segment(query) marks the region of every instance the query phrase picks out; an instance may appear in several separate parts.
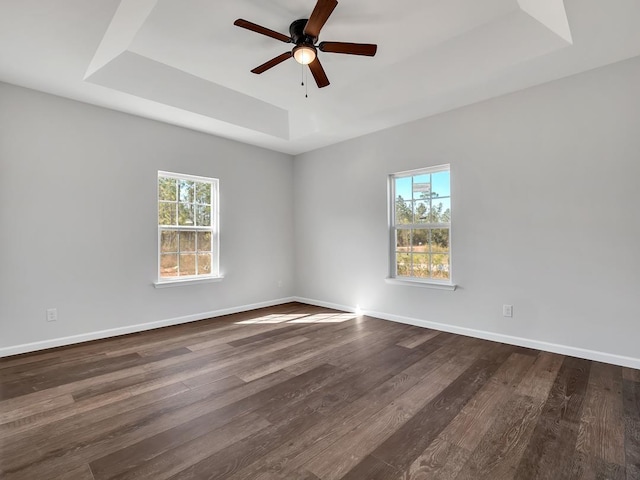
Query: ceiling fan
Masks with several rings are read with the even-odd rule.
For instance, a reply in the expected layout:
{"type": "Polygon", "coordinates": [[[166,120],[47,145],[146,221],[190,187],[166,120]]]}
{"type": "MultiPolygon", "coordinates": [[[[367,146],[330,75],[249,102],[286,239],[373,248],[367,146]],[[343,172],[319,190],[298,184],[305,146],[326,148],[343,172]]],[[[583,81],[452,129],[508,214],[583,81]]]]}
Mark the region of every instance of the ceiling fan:
{"type": "Polygon", "coordinates": [[[284,53],[251,70],[252,73],[261,74],[292,57],[302,65],[308,65],[319,88],[327,87],[330,83],[318,57],[318,50],[322,52],[369,56],[375,56],[378,46],[374,44],[349,43],[343,42],[321,42],[316,45],[321,30],[338,4],[337,0],[318,0],[316,5],[309,19],[303,19],[295,20],[289,27],[290,37],[243,19],[235,20],[234,25],[241,27],[286,43],[291,43],[295,44],[292,50],[284,53]]]}

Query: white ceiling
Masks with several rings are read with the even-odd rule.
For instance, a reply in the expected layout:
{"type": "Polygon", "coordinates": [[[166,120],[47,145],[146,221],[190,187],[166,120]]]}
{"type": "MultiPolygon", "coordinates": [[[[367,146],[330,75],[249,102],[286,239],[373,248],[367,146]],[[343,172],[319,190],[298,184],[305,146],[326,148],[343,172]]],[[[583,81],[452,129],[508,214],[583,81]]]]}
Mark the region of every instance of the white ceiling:
{"type": "Polygon", "coordinates": [[[309,73],[309,99],[300,85],[303,68],[291,59],[259,76],[249,70],[290,49],[291,45],[233,26],[233,21],[240,17],[286,34],[291,21],[309,16],[316,0],[0,0],[0,80],[285,152],[296,154],[420,118],[640,55],[640,0],[342,0],[321,32],[321,40],[376,43],[379,53],[373,58],[324,53],[319,55],[332,85],[319,90],[309,73]]]}

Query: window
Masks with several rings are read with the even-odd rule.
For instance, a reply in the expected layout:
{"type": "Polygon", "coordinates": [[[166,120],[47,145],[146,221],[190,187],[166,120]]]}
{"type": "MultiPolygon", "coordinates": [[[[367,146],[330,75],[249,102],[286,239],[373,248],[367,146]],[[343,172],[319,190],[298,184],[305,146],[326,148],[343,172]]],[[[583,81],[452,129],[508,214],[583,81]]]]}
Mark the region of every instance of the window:
{"type": "Polygon", "coordinates": [[[218,223],[218,179],[199,177],[158,171],[158,236],[159,248],[158,271],[158,283],[218,277],[219,250],[218,223]]]}
{"type": "Polygon", "coordinates": [[[451,283],[451,259],[450,240],[451,216],[450,171],[448,165],[390,175],[390,201],[391,277],[401,279],[438,283],[451,283]]]}

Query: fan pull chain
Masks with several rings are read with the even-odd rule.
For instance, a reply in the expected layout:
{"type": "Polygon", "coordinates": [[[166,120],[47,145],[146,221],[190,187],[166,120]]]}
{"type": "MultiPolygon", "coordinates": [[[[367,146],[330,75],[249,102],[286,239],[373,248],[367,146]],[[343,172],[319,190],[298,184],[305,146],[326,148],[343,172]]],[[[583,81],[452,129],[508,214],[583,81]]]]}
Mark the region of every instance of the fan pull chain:
{"type": "Polygon", "coordinates": [[[304,78],[304,65],[301,64],[301,86],[303,86],[305,85],[304,78]]]}
{"type": "Polygon", "coordinates": [[[305,98],[308,98],[308,69],[304,69],[305,71],[305,98]]]}

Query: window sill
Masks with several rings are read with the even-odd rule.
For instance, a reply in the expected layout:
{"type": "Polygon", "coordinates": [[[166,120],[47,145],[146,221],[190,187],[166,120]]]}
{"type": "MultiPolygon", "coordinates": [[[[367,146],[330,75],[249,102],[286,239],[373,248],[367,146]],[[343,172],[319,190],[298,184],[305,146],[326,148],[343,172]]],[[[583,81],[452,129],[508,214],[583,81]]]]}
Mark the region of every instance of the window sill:
{"type": "Polygon", "coordinates": [[[458,285],[451,283],[428,281],[409,279],[402,279],[389,277],[384,279],[387,284],[417,287],[436,289],[442,290],[455,291],[458,285]]]}
{"type": "Polygon", "coordinates": [[[220,282],[224,279],[224,276],[218,276],[214,277],[198,278],[193,278],[173,280],[169,280],[157,281],[153,283],[155,288],[164,288],[182,286],[207,283],[220,282]]]}

